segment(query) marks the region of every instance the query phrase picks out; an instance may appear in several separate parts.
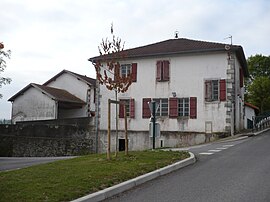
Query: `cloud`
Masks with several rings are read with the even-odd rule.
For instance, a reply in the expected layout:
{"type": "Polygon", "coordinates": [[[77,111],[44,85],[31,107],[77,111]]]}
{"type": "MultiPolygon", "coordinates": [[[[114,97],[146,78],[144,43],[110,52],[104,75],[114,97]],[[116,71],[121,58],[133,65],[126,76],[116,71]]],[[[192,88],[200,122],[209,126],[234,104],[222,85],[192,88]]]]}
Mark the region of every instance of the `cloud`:
{"type": "Polygon", "coordinates": [[[7,49],[11,49],[12,53],[11,60],[7,61],[7,68],[3,75],[13,78],[12,83],[0,89],[4,97],[0,102],[0,118],[9,118],[11,110],[7,99],[31,82],[42,83],[64,69],[95,77],[94,67],[86,59],[98,55],[98,46],[103,38],[110,37],[110,26],[113,21],[115,34],[125,41],[125,48],[131,48],[173,38],[175,31],[179,30],[179,37],[209,41],[229,43],[229,40],[223,39],[232,34],[234,44],[242,45],[248,58],[251,54],[261,53],[269,56],[270,52],[268,43],[270,32],[270,11],[270,1],[266,0],[190,0],[114,0],[82,0],[78,1],[70,0],[26,0],[22,1],[16,0],[1,0],[1,6],[0,19],[1,37],[0,41],[4,42],[7,49]]]}

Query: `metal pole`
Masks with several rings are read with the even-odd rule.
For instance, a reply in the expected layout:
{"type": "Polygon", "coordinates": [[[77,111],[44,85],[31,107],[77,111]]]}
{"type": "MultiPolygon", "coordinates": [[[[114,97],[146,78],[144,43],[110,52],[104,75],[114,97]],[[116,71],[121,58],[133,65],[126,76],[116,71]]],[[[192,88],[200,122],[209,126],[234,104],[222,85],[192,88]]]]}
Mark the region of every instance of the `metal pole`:
{"type": "MultiPolygon", "coordinates": [[[[115,146],[116,144],[115,149],[115,157],[117,157],[118,149],[118,106],[116,103],[116,108],[114,109],[116,109],[115,113],[116,121],[116,141],[115,146]]],[[[117,92],[115,89],[115,96],[117,102],[118,100],[117,96],[117,92]]]]}
{"type": "Polygon", "coordinates": [[[124,114],[125,122],[125,155],[128,155],[128,140],[127,125],[127,108],[126,103],[124,108],[125,110],[124,114]]]}
{"type": "Polygon", "coordinates": [[[156,115],[156,111],[155,113],[156,109],[156,102],[153,101],[152,104],[152,108],[153,122],[153,130],[152,128],[153,134],[153,149],[155,149],[155,131],[156,133],[155,129],[156,115]]]}
{"type": "Polygon", "coordinates": [[[111,117],[110,119],[111,115],[111,108],[110,110],[111,106],[110,99],[108,99],[108,127],[107,142],[108,142],[107,149],[107,159],[110,160],[110,147],[111,143],[110,139],[111,140],[110,136],[111,128],[111,117]]]}

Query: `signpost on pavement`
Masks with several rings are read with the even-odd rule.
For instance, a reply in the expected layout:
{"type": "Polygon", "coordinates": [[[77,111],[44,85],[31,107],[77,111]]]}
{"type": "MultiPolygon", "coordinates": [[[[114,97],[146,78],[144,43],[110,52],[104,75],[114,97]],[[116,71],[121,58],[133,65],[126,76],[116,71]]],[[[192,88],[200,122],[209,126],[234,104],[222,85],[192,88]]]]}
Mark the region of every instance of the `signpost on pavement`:
{"type": "Polygon", "coordinates": [[[156,131],[156,113],[158,109],[159,105],[154,101],[150,101],[152,102],[148,102],[148,103],[151,113],[152,117],[151,115],[152,128],[150,129],[152,129],[153,137],[153,149],[155,149],[155,145],[156,131]]]}

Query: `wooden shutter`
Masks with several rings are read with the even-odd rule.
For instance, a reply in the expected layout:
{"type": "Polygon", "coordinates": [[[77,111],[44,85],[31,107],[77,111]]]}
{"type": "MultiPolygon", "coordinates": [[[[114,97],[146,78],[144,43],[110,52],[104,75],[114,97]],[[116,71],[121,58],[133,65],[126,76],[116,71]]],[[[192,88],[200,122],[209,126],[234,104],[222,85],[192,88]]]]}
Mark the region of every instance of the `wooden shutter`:
{"type": "Polygon", "coordinates": [[[124,108],[125,100],[120,100],[119,109],[119,118],[124,118],[124,108]]]}
{"type": "Polygon", "coordinates": [[[227,80],[223,79],[219,81],[220,93],[220,101],[226,101],[226,81],[227,80]]]}
{"type": "Polygon", "coordinates": [[[151,116],[151,111],[149,107],[148,102],[151,102],[151,98],[143,98],[143,104],[142,108],[143,106],[142,113],[142,118],[150,118],[151,116]]]}
{"type": "Polygon", "coordinates": [[[178,116],[178,98],[169,98],[169,117],[172,118],[177,118],[178,116]]]}
{"type": "Polygon", "coordinates": [[[120,76],[120,65],[116,65],[114,69],[114,79],[116,82],[118,76],[119,78],[120,76]]]}
{"type": "Polygon", "coordinates": [[[211,80],[206,80],[205,83],[205,101],[211,101],[212,99],[212,89],[211,80]]]}
{"type": "Polygon", "coordinates": [[[156,73],[156,81],[161,81],[162,79],[162,61],[157,61],[157,62],[156,66],[157,64],[156,73]]]}
{"type": "Polygon", "coordinates": [[[137,80],[137,63],[132,63],[132,82],[136,82],[137,80]]]}
{"type": "Polygon", "coordinates": [[[196,119],[197,117],[197,97],[190,97],[190,118],[192,119],[196,119]]]}
{"type": "Polygon", "coordinates": [[[170,64],[168,60],[164,60],[166,61],[163,61],[163,80],[165,81],[169,81],[170,78],[169,73],[170,73],[169,70],[169,64],[170,64]]]}
{"type": "Polygon", "coordinates": [[[134,99],[130,99],[130,118],[135,118],[135,100],[134,99]]]}
{"type": "Polygon", "coordinates": [[[240,70],[239,75],[240,79],[239,77],[240,83],[240,84],[241,89],[244,85],[244,81],[243,70],[241,67],[240,70]]]}

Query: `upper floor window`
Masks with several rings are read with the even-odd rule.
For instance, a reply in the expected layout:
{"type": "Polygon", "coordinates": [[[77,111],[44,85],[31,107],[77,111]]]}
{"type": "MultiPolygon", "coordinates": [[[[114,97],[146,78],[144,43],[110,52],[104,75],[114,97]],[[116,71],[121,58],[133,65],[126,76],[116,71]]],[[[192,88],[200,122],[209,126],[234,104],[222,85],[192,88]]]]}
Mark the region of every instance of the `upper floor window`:
{"type": "MultiPolygon", "coordinates": [[[[114,73],[116,77],[116,75],[119,75],[121,77],[126,77],[130,75],[131,75],[132,82],[136,82],[137,80],[137,63],[131,63],[129,64],[124,64],[120,65],[120,68],[116,68],[114,73]]],[[[116,79],[116,78],[117,77],[113,78],[116,79]]]]}
{"type": "Polygon", "coordinates": [[[170,71],[169,73],[169,68],[170,62],[167,60],[163,60],[161,61],[157,61],[156,68],[156,81],[160,82],[163,81],[169,81],[170,77],[169,75],[170,71]]]}
{"type": "Polygon", "coordinates": [[[226,83],[225,79],[221,79],[223,80],[206,80],[205,83],[205,101],[209,102],[216,101],[225,101],[226,99],[226,83]]]}
{"type": "Polygon", "coordinates": [[[120,70],[121,77],[126,77],[130,75],[131,73],[132,68],[131,64],[125,64],[121,65],[121,72],[120,70]]]}

